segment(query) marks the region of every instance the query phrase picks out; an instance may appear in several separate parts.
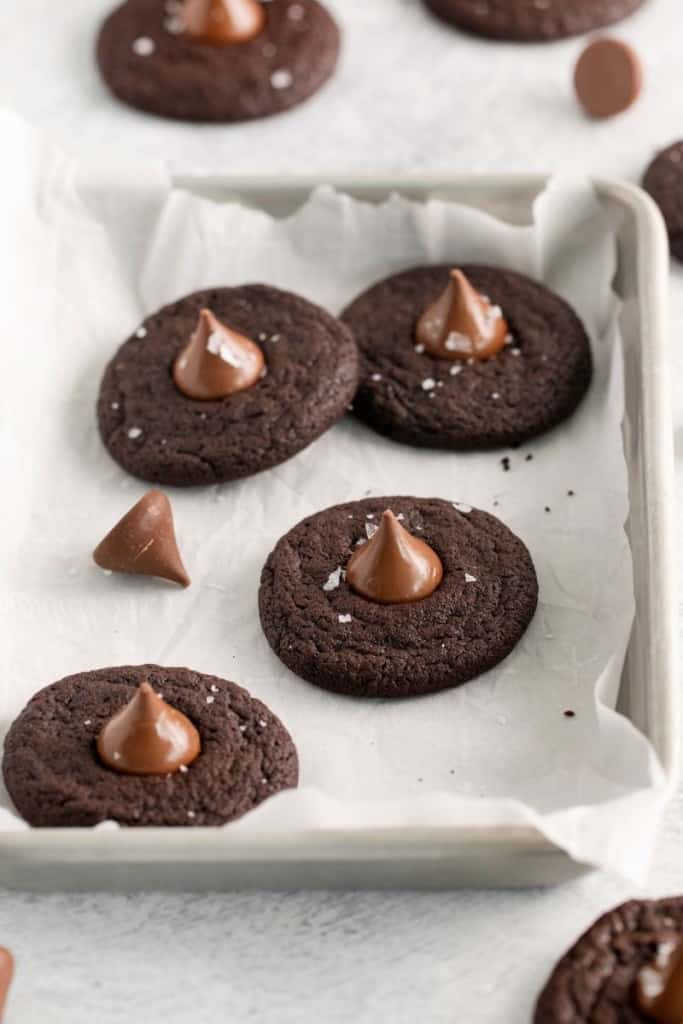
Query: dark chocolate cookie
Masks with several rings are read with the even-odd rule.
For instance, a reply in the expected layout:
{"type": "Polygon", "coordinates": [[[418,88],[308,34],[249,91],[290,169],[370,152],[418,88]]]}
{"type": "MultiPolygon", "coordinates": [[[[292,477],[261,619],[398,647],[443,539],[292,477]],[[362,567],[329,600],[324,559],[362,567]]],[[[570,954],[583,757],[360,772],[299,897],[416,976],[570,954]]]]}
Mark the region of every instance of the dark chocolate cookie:
{"type": "Polygon", "coordinates": [[[533,1024],[642,1024],[652,1021],[638,1009],[633,999],[634,987],[639,970],[653,961],[661,940],[683,932],[683,898],[669,898],[655,901],[630,901],[605,914],[587,931],[558,963],[539,999],[533,1024]]]}
{"type": "Polygon", "coordinates": [[[129,472],[145,480],[179,486],[215,483],[245,477],[283,462],[311,443],[343,415],[356,390],[359,358],[350,331],[322,309],[293,294],[262,285],[199,291],[166,307],[150,317],[118,351],[104,374],[98,402],[98,418],[101,437],[113,457],[129,472]],[[175,388],[171,374],[173,363],[196,327],[199,310],[207,306],[225,323],[250,337],[264,349],[267,374],[249,389],[215,401],[192,400],[175,388]]]}
{"type": "Polygon", "coordinates": [[[587,391],[593,373],[589,340],[581,322],[567,303],[544,287],[519,273],[480,266],[465,266],[461,268],[475,288],[501,307],[510,329],[510,343],[492,359],[471,363],[442,360],[415,349],[415,328],[419,317],[446,287],[450,265],[413,268],[376,284],[354,301],[341,318],[353,330],[361,352],[361,383],[353,405],[356,414],[381,433],[395,440],[418,446],[453,449],[479,449],[518,444],[555,426],[573,412],[587,391]]]}
{"type": "Polygon", "coordinates": [[[466,31],[486,37],[523,42],[549,42],[570,36],[593,31],[623,19],[640,7],[644,0],[424,0],[425,4],[441,19],[466,31]]]}
{"type": "Polygon", "coordinates": [[[643,186],[659,206],[666,224],[672,253],[678,260],[683,261],[683,141],[673,144],[658,154],[650,164],[643,179],[643,186]]]}
{"type": "Polygon", "coordinates": [[[495,666],[510,653],[529,625],[537,605],[538,587],[534,567],[525,545],[500,521],[485,512],[439,499],[383,496],[333,507],[303,520],[279,541],[263,569],[259,598],[261,624],[272,649],[295,674],[324,689],[360,697],[409,697],[457,686],[495,666]],[[444,581],[428,598],[408,604],[379,605],[350,590],[343,574],[351,553],[388,507],[401,519],[406,529],[433,547],[444,565],[444,581]]]}
{"type": "Polygon", "coordinates": [[[91,826],[108,819],[130,826],[219,826],[239,817],[275,793],[298,784],[298,760],[293,741],[278,718],[237,684],[186,669],[144,665],[104,669],[72,675],[39,691],[12,725],[5,741],[3,772],[6,787],[19,813],[34,827],[91,826]],[[96,753],[96,738],[106,722],[131,699],[138,685],[145,680],[194,723],[200,734],[203,751],[187,771],[165,776],[136,776],[120,774],[105,767],[96,753]]]}
{"type": "Polygon", "coordinates": [[[252,41],[220,47],[188,40],[177,31],[177,18],[169,15],[166,0],[128,0],[108,17],[101,29],[97,46],[97,58],[103,78],[117,98],[138,109],[162,116],[189,121],[226,122],[257,118],[283,112],[306,100],[319,89],[334,71],[340,47],[339,31],[329,12],[316,0],[272,0],[266,6],[266,29],[252,41]]]}

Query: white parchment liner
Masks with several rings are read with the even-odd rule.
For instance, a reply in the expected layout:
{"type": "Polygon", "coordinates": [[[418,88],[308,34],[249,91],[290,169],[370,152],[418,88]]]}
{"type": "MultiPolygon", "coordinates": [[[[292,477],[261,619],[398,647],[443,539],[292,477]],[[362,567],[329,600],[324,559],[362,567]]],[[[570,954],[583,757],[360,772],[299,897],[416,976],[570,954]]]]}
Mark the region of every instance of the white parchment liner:
{"type": "MultiPolygon", "coordinates": [[[[604,705],[615,700],[634,607],[630,550],[622,527],[627,515],[626,474],[621,438],[623,387],[616,301],[610,289],[615,265],[615,241],[587,182],[556,180],[536,203],[534,228],[514,228],[473,210],[436,200],[421,204],[394,197],[375,207],[322,187],[295,214],[280,220],[236,204],[220,205],[172,189],[162,168],[80,166],[40,141],[16,120],[4,115],[0,316],[4,375],[0,394],[4,524],[0,531],[3,728],[38,688],[69,673],[109,665],[149,661],[195,668],[235,679],[268,703],[290,728],[301,754],[301,788],[274,799],[225,831],[333,827],[532,823],[578,858],[638,877],[646,870],[666,787],[652,749],[631,723],[604,705]],[[91,563],[90,550],[146,488],[113,464],[99,440],[93,410],[101,372],[117,346],[147,312],[197,287],[260,281],[295,290],[335,312],[381,276],[418,263],[477,260],[521,270],[547,282],[574,305],[591,333],[596,365],[594,385],[578,414],[560,429],[516,451],[465,455],[415,450],[391,443],[349,418],[289,463],[237,484],[171,493],[181,546],[194,583],[187,592],[147,580],[105,576],[91,563]],[[540,608],[524,640],[500,667],[459,690],[401,703],[355,701],[327,694],[297,679],[273,656],[258,626],[257,591],[261,566],[278,537],[308,513],[365,494],[403,493],[459,500],[495,512],[524,539],[533,554],[540,581],[540,608]],[[500,466],[504,453],[512,460],[509,473],[500,466]]],[[[3,793],[1,828],[22,828],[3,793]]]]}

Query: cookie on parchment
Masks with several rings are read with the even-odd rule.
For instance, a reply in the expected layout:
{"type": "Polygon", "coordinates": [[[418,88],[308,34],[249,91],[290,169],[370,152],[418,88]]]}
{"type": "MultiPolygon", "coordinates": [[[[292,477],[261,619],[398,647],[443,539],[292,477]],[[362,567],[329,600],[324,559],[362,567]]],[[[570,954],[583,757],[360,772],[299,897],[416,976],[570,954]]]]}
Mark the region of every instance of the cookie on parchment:
{"type": "Polygon", "coordinates": [[[206,122],[234,122],[281,113],[303,102],[320,89],[335,70],[340,47],[340,33],[328,10],[317,0],[275,0],[263,5],[265,24],[253,39],[220,45],[190,37],[183,30],[181,3],[164,0],[127,0],[108,17],[101,29],[97,44],[97,59],[102,76],[113,93],[126,104],[146,112],[180,120],[206,122]]]}
{"type": "Polygon", "coordinates": [[[448,265],[413,268],[376,283],[350,305],[340,318],[353,332],[361,352],[361,380],[354,404],[355,414],[381,433],[399,442],[425,447],[467,450],[517,445],[555,426],[572,414],[588,390],[592,375],[591,345],[580,319],[563,299],[526,276],[507,270],[471,265],[454,272],[448,265]],[[446,338],[446,346],[453,344],[452,358],[441,358],[419,343],[418,329],[430,308],[436,308],[457,275],[468,280],[471,289],[486,306],[482,314],[485,325],[494,315],[506,321],[508,334],[501,349],[491,356],[485,351],[482,358],[457,358],[461,333],[446,338]]]}
{"type": "Polygon", "coordinates": [[[32,825],[41,827],[92,826],[108,819],[130,826],[196,826],[221,825],[238,818],[278,791],[298,785],[298,756],[291,737],[278,718],[235,683],[186,669],[144,665],[103,669],[70,676],[39,691],[11,727],[5,741],[3,772],[6,787],[20,815],[32,825]],[[201,753],[186,769],[168,775],[121,774],[104,765],[97,752],[97,740],[106,723],[132,700],[137,688],[146,681],[193,724],[199,734],[201,753]]]}
{"type": "Polygon", "coordinates": [[[415,696],[457,686],[495,666],[511,652],[529,625],[537,606],[538,588],[533,562],[523,542],[495,517],[465,505],[439,499],[388,497],[370,498],[333,507],[305,519],[280,539],[263,568],[259,598],[261,624],[272,649],[295,674],[324,689],[357,697],[383,698],[415,696]],[[403,603],[381,603],[354,590],[346,576],[350,560],[363,544],[373,542],[387,509],[413,538],[418,538],[439,557],[443,575],[429,596],[403,603]]]}
{"type": "Polygon", "coordinates": [[[570,36],[593,31],[616,22],[628,16],[641,6],[644,0],[424,0],[427,7],[442,20],[474,34],[504,40],[527,42],[550,42],[570,36]]]}
{"type": "Polygon", "coordinates": [[[653,1024],[683,1020],[683,897],[652,901],[633,900],[611,910],[592,925],[558,963],[539,998],[533,1024],[653,1024]]]}
{"type": "MultiPolygon", "coordinates": [[[[100,434],[111,455],[127,471],[143,480],[177,486],[212,484],[245,477],[285,461],[311,443],[343,416],[356,391],[358,375],[358,351],[349,329],[319,307],[294,294],[261,284],[232,288],[215,288],[192,294],[152,314],[114,356],[103,376],[97,409],[100,434]],[[174,370],[183,351],[205,321],[218,327],[206,342],[210,346],[226,324],[241,341],[248,335],[251,350],[261,349],[265,373],[244,389],[224,397],[203,400],[187,396],[174,382],[174,370]]],[[[228,350],[224,355],[233,362],[237,361],[228,350]]],[[[226,373],[232,364],[223,362],[226,373]]]]}

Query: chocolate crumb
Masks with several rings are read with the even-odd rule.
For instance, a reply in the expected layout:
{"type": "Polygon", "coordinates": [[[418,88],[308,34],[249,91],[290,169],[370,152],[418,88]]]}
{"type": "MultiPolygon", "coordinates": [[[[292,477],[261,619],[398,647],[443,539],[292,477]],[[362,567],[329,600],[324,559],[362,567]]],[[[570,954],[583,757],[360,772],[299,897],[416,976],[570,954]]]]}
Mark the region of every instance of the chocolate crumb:
{"type": "Polygon", "coordinates": [[[510,470],[510,458],[506,456],[501,459],[501,464],[504,471],[507,472],[510,470]]]}
{"type": "Polygon", "coordinates": [[[548,506],[546,506],[544,510],[546,513],[550,513],[551,512],[551,508],[548,506]]]}
{"type": "Polygon", "coordinates": [[[532,461],[534,456],[533,455],[532,453],[528,453],[525,457],[525,461],[528,461],[526,462],[532,461]]]}
{"type": "Polygon", "coordinates": [[[569,497],[571,497],[575,496],[575,492],[572,490],[568,490],[567,494],[568,494],[569,497]]]}
{"type": "Polygon", "coordinates": [[[572,710],[568,709],[563,712],[564,716],[568,718],[572,718],[576,716],[576,713],[572,710]]]}

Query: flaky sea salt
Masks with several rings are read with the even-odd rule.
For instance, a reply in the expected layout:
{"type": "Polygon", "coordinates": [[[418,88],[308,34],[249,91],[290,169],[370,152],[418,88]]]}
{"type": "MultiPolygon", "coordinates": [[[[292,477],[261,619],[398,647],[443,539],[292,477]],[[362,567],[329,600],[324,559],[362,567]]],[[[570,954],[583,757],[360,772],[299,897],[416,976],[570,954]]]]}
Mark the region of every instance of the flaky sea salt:
{"type": "Polygon", "coordinates": [[[137,37],[132,44],[132,49],[135,54],[139,56],[151,56],[155,51],[156,47],[154,41],[148,37],[137,37]]]}
{"type": "Polygon", "coordinates": [[[339,614],[338,617],[338,621],[343,624],[350,623],[352,620],[352,616],[349,614],[339,614]]]}
{"type": "Polygon", "coordinates": [[[343,577],[343,570],[340,566],[332,572],[330,574],[327,580],[322,587],[323,591],[328,592],[332,591],[338,588],[343,577]]]}
{"type": "Polygon", "coordinates": [[[466,572],[465,575],[465,582],[468,583],[472,583],[477,581],[477,577],[471,574],[466,572]]]}
{"type": "Polygon", "coordinates": [[[131,439],[135,440],[142,436],[143,432],[141,428],[137,427],[131,427],[127,432],[127,436],[131,439]]]}
{"type": "Polygon", "coordinates": [[[436,387],[436,381],[430,377],[422,380],[421,385],[422,389],[428,392],[432,390],[436,387]]]}
{"type": "Polygon", "coordinates": [[[272,73],[270,78],[271,84],[274,89],[281,90],[288,88],[292,85],[293,79],[292,73],[286,69],[278,69],[272,73]]]}

